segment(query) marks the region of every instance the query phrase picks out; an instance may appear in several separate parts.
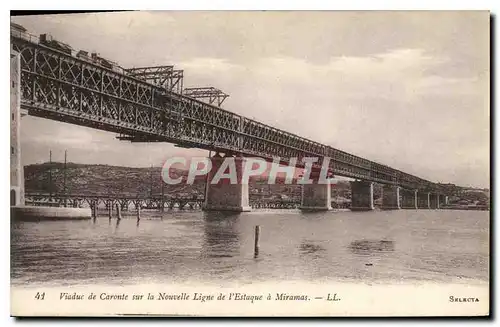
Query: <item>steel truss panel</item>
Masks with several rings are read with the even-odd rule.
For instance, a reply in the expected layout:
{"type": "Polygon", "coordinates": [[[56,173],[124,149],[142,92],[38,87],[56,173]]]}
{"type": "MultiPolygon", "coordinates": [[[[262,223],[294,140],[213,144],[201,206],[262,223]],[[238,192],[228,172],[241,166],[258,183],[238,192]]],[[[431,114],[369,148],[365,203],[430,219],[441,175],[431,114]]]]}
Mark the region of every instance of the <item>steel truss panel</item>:
{"type": "Polygon", "coordinates": [[[183,90],[183,94],[190,97],[198,99],[204,99],[210,104],[216,104],[219,108],[225,100],[229,95],[225,93],[220,90],[213,87],[197,87],[195,88],[187,88],[183,90]]]}
{"type": "Polygon", "coordinates": [[[144,80],[148,82],[157,86],[161,86],[170,92],[182,93],[183,83],[183,70],[174,70],[172,65],[167,66],[162,66],[142,67],[127,69],[125,71],[128,75],[140,79],[144,80]]]}
{"type": "MultiPolygon", "coordinates": [[[[29,114],[46,118],[119,133],[121,138],[136,141],[161,141],[174,143],[186,147],[193,147],[229,153],[257,156],[270,160],[278,156],[283,164],[295,157],[301,162],[304,157],[317,157],[320,164],[325,156],[331,158],[329,169],[335,175],[401,186],[408,189],[437,190],[437,184],[374,162],[275,128],[220,108],[166,89],[138,77],[165,73],[160,70],[155,72],[149,67],[132,70],[120,73],[39,44],[28,39],[11,36],[12,49],[21,54],[21,106],[29,110],[29,114]]],[[[163,70],[169,70],[171,66],[163,66],[163,70]]]]}

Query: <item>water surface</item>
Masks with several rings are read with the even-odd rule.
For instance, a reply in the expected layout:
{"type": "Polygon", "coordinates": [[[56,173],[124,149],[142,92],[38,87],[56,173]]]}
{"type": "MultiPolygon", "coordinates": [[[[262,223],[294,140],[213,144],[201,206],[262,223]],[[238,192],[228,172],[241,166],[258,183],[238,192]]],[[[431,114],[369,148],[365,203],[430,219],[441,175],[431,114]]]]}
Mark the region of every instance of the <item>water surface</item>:
{"type": "Polygon", "coordinates": [[[489,281],[489,213],[482,211],[434,210],[403,210],[395,211],[302,213],[297,210],[274,210],[235,214],[215,212],[181,211],[166,213],[161,217],[158,212],[144,213],[139,225],[132,215],[119,221],[102,216],[95,221],[12,222],[11,231],[11,280],[14,285],[56,285],[174,283],[232,283],[247,284],[259,282],[288,281],[391,283],[435,282],[440,283],[483,283],[489,281]],[[254,258],[254,225],[261,225],[259,257],[254,258]]]}

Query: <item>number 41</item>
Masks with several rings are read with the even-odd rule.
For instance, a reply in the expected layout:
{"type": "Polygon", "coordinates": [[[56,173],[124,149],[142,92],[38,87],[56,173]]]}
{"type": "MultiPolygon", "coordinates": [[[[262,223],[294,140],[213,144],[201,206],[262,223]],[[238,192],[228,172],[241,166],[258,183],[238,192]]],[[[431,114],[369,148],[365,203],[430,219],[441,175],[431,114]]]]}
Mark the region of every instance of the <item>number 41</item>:
{"type": "Polygon", "coordinates": [[[35,299],[38,300],[44,300],[45,292],[39,293],[41,292],[37,292],[36,296],[35,294],[35,299]]]}

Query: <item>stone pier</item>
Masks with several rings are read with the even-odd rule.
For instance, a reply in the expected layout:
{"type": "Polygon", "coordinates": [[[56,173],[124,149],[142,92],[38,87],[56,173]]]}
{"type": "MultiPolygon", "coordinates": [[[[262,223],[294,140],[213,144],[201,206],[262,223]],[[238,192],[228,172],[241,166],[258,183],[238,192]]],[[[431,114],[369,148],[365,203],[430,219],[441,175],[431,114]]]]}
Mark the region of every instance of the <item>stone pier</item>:
{"type": "Polygon", "coordinates": [[[424,192],[418,192],[418,208],[421,209],[430,209],[430,193],[424,192]]]}
{"type": "Polygon", "coordinates": [[[444,195],[440,195],[440,201],[439,203],[444,205],[448,205],[448,196],[444,195]]]}
{"type": "Polygon", "coordinates": [[[374,209],[373,192],[373,182],[363,181],[354,181],[350,183],[351,185],[351,211],[366,211],[374,209]]]}
{"type": "Polygon", "coordinates": [[[302,185],[301,205],[299,209],[306,211],[323,211],[332,210],[331,201],[331,187],[329,178],[327,183],[322,184],[318,183],[319,177],[319,173],[314,175],[312,173],[310,178],[313,180],[313,184],[306,184],[302,185]]]}
{"type": "Polygon", "coordinates": [[[439,209],[440,205],[439,203],[440,197],[440,195],[439,194],[431,193],[430,196],[430,202],[429,207],[432,209],[439,209]]]}
{"type": "Polygon", "coordinates": [[[416,190],[407,190],[403,189],[401,190],[402,198],[401,208],[406,209],[418,209],[418,191],[416,190]]]}
{"type": "Polygon", "coordinates": [[[20,92],[20,74],[21,70],[20,63],[20,57],[18,53],[11,50],[10,63],[10,82],[9,86],[10,92],[10,142],[10,194],[11,220],[26,220],[33,221],[73,219],[91,219],[91,208],[68,208],[54,207],[32,206],[25,206],[25,193],[23,168],[21,160],[21,117],[29,113],[25,110],[21,109],[20,92]]]}
{"type": "Polygon", "coordinates": [[[382,209],[387,210],[396,210],[401,208],[400,203],[400,187],[391,185],[384,185],[383,187],[382,202],[382,209]]]}
{"type": "MultiPolygon", "coordinates": [[[[203,210],[219,211],[237,211],[235,212],[251,211],[251,208],[249,204],[249,190],[248,183],[242,183],[242,174],[245,162],[244,157],[234,157],[226,155],[227,156],[222,157],[217,153],[211,158],[212,168],[208,175],[208,184],[206,188],[205,201],[203,208],[203,210]],[[236,168],[237,182],[232,184],[229,177],[222,178],[214,184],[212,182],[222,164],[224,163],[224,160],[230,161],[234,161],[234,167],[236,168]]],[[[218,174],[223,173],[228,174],[230,168],[218,174]]],[[[228,167],[232,167],[231,163],[228,167]]]]}
{"type": "Polygon", "coordinates": [[[23,167],[21,161],[21,132],[20,134],[21,119],[26,113],[21,111],[20,102],[20,57],[18,53],[11,50],[10,61],[10,126],[10,186],[10,206],[20,206],[24,205],[24,180],[23,167]]]}

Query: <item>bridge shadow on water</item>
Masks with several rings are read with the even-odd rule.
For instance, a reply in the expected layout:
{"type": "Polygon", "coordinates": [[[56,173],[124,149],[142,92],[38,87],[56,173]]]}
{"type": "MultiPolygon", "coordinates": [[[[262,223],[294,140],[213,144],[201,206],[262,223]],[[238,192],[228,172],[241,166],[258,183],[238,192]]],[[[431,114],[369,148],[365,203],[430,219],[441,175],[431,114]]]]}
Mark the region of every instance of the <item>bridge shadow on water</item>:
{"type": "Polygon", "coordinates": [[[231,258],[239,255],[240,245],[240,236],[237,228],[239,219],[239,213],[212,211],[203,212],[204,235],[204,239],[202,252],[202,256],[210,258],[231,258]]]}

